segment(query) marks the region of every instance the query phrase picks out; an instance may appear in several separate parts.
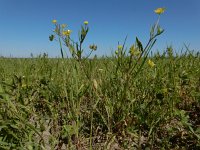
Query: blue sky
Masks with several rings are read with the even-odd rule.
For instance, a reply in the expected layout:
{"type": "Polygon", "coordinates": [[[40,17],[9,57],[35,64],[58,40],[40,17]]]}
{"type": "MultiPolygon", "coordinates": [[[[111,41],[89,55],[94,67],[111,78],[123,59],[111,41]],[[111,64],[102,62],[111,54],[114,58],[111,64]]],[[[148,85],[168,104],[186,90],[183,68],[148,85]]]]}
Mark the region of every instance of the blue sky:
{"type": "Polygon", "coordinates": [[[66,23],[72,31],[72,37],[77,41],[77,34],[83,21],[88,20],[90,29],[88,36],[85,42],[84,48],[87,49],[88,45],[95,43],[99,47],[95,54],[100,55],[108,55],[116,49],[118,41],[122,43],[127,34],[128,35],[127,46],[135,42],[136,35],[145,45],[149,37],[149,31],[151,26],[157,19],[157,15],[152,11],[159,7],[166,7],[166,12],[161,16],[160,23],[161,27],[165,29],[165,31],[158,39],[152,50],[155,51],[164,51],[168,45],[172,45],[177,52],[184,47],[184,43],[190,45],[189,49],[199,51],[200,49],[200,0],[0,0],[0,56],[29,57],[31,53],[37,55],[46,52],[52,57],[60,56],[59,45],[56,41],[52,42],[48,40],[49,35],[53,32],[54,25],[50,22],[54,19],[58,20],[58,23],[66,23]]]}

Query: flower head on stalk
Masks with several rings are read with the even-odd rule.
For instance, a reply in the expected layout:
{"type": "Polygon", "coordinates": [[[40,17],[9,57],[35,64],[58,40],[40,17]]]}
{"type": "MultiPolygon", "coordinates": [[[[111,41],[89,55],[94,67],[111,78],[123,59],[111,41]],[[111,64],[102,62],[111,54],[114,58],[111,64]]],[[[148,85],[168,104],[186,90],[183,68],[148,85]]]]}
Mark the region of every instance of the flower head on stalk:
{"type": "Polygon", "coordinates": [[[158,9],[154,10],[155,13],[159,15],[163,13],[164,13],[165,9],[166,8],[156,8],[158,9]]]}
{"type": "Polygon", "coordinates": [[[52,23],[55,24],[57,23],[57,20],[53,19],[55,20],[52,20],[52,23]]]}

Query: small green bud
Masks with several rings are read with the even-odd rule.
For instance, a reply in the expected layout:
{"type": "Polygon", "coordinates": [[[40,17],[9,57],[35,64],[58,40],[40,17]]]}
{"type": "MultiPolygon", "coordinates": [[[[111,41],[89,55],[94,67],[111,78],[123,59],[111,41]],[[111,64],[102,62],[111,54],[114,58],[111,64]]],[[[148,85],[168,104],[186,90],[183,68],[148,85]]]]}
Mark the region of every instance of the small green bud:
{"type": "Polygon", "coordinates": [[[157,28],[157,34],[159,35],[163,33],[164,32],[164,28],[163,30],[159,25],[157,28]]]}
{"type": "Polygon", "coordinates": [[[122,45],[118,45],[118,50],[122,50],[123,48],[123,46],[122,45]]]}

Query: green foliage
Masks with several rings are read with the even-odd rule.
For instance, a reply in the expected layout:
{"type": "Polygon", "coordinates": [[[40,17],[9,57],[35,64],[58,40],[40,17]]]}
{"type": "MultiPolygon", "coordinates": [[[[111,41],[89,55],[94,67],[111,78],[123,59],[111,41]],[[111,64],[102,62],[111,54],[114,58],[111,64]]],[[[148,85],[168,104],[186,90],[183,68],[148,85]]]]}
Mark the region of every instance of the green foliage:
{"type": "MultiPolygon", "coordinates": [[[[104,58],[89,58],[90,54],[84,57],[82,55],[84,51],[82,45],[88,33],[89,29],[87,20],[80,28],[78,43],[70,38],[71,30],[66,30],[66,25],[60,25],[54,19],[55,29],[54,34],[49,37],[50,41],[57,40],[59,41],[62,58],[64,58],[63,44],[68,48],[72,57],[71,59],[56,59],[48,58],[47,53],[36,58],[27,59],[1,58],[0,61],[0,149],[82,149],[199,149],[200,143],[200,131],[199,127],[200,105],[199,106],[200,92],[200,58],[199,53],[193,53],[187,50],[186,54],[176,55],[171,45],[163,54],[158,53],[150,57],[149,54],[158,36],[162,34],[164,30],[159,25],[159,17],[157,21],[151,28],[149,40],[145,46],[136,36],[136,41],[128,50],[125,48],[126,42],[125,38],[123,45],[119,44],[113,56],[104,58]]],[[[165,11],[162,7],[154,11],[159,15],[165,11]]],[[[96,50],[97,46],[93,44],[89,46],[92,52],[96,50]]]]}
{"type": "Polygon", "coordinates": [[[99,147],[110,149],[114,146],[122,148],[163,148],[167,149],[180,148],[193,149],[198,148],[199,142],[199,113],[200,107],[199,102],[200,82],[199,77],[200,59],[199,54],[193,54],[189,53],[170,57],[157,54],[150,59],[156,63],[154,68],[149,67],[148,63],[144,63],[139,75],[136,76],[137,70],[143,62],[144,56],[138,66],[136,65],[135,70],[131,71],[137,60],[133,61],[130,68],[126,67],[125,63],[129,62],[130,56],[114,56],[110,58],[89,59],[84,61],[83,64],[87,69],[83,70],[79,62],[72,59],[50,59],[45,55],[38,58],[24,59],[14,59],[4,58],[0,59],[0,76],[1,80],[0,85],[0,143],[1,149],[12,149],[16,148],[35,149],[49,148],[56,149],[63,147],[70,149],[81,149],[85,147],[95,149],[99,147]]]}

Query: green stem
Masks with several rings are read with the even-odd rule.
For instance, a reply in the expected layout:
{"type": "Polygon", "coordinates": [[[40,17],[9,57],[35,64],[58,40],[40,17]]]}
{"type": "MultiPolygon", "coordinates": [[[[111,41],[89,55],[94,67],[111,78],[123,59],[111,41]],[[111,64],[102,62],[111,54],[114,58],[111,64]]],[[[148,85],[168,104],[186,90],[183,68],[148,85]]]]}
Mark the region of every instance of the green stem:
{"type": "Polygon", "coordinates": [[[59,36],[59,41],[61,53],[62,58],[64,58],[62,47],[62,45],[60,37],[59,36]]]}

